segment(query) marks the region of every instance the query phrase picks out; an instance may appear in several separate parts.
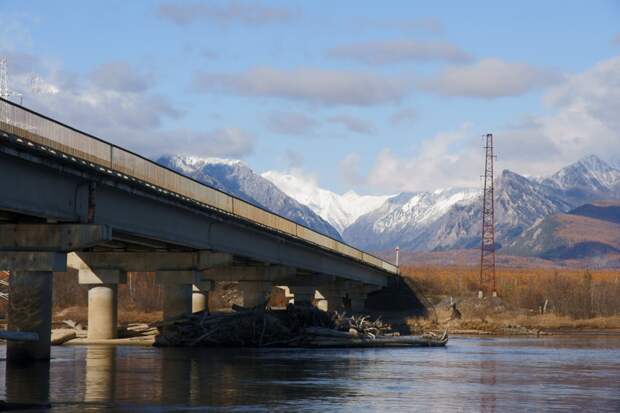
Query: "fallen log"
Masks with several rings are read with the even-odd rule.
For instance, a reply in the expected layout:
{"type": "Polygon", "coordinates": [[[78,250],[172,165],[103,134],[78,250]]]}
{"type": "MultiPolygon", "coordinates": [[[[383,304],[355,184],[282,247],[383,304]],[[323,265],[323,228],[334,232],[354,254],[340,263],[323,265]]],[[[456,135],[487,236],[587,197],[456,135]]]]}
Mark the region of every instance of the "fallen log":
{"type": "Polygon", "coordinates": [[[309,327],[304,330],[305,333],[310,335],[326,337],[343,338],[347,339],[348,338],[352,338],[356,337],[356,333],[352,333],[356,330],[342,331],[336,330],[328,328],[318,327],[309,327]]]}
{"type": "Polygon", "coordinates": [[[77,337],[76,331],[68,329],[58,329],[52,330],[51,337],[51,345],[55,346],[64,344],[64,343],[77,337]]]}
{"type": "Polygon", "coordinates": [[[372,339],[367,339],[352,337],[335,337],[315,336],[303,344],[308,347],[442,347],[446,345],[448,340],[447,331],[443,336],[439,337],[411,336],[401,336],[379,337],[372,339]]]}

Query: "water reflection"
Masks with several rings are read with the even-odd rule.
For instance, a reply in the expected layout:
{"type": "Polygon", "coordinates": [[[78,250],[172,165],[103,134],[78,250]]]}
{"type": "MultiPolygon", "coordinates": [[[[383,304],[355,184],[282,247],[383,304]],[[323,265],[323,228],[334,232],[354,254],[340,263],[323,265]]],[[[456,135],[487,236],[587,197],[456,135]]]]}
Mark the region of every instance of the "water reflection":
{"type": "Polygon", "coordinates": [[[112,346],[95,346],[86,348],[85,371],[85,387],[83,401],[90,402],[114,401],[116,397],[115,394],[116,372],[116,356],[117,348],[112,346]]]}
{"type": "Polygon", "coordinates": [[[484,355],[488,358],[480,361],[480,382],[482,390],[480,393],[480,412],[493,413],[496,411],[496,393],[492,387],[497,384],[496,371],[496,362],[494,353],[488,354],[488,353],[484,355]]]}
{"type": "Polygon", "coordinates": [[[144,347],[54,347],[52,362],[25,366],[6,366],[0,385],[0,398],[13,402],[43,403],[51,399],[52,412],[202,411],[209,406],[215,411],[379,411],[406,412],[414,410],[435,411],[478,411],[489,412],[554,410],[620,411],[620,338],[610,338],[600,341],[592,340],[587,348],[582,342],[571,345],[561,339],[492,339],[454,339],[447,349],[341,350],[164,349],[144,347]]]}
{"type": "Polygon", "coordinates": [[[6,401],[10,403],[18,403],[47,404],[50,399],[50,363],[42,361],[27,364],[15,363],[7,363],[5,369],[6,397],[6,401]]]}

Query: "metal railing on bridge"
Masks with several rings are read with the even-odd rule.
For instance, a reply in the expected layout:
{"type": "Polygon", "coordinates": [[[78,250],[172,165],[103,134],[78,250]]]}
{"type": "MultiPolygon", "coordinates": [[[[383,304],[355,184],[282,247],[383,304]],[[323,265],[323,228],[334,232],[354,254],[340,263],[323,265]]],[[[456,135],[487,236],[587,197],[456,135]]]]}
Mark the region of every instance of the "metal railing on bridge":
{"type": "Polygon", "coordinates": [[[394,274],[398,273],[398,267],[377,257],[319,233],[313,230],[192,179],[141,156],[18,105],[0,98],[0,130],[23,139],[28,144],[38,144],[71,157],[97,165],[101,169],[127,179],[133,178],[176,196],[193,201],[203,206],[221,211],[270,229],[317,245],[325,249],[344,255],[394,274]]]}

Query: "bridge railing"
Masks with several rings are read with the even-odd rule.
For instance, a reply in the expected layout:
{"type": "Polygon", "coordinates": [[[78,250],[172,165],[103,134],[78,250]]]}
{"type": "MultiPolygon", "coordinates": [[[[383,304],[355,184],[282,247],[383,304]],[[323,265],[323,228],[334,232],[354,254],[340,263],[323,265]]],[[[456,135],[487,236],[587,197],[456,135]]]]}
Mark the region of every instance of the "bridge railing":
{"type": "Polygon", "coordinates": [[[319,233],[313,230],[199,182],[138,155],[18,105],[0,98],[0,130],[19,137],[32,144],[37,144],[128,176],[197,202],[207,207],[219,210],[234,216],[319,246],[330,251],[344,255],[394,274],[398,274],[398,267],[377,257],[319,233]]]}

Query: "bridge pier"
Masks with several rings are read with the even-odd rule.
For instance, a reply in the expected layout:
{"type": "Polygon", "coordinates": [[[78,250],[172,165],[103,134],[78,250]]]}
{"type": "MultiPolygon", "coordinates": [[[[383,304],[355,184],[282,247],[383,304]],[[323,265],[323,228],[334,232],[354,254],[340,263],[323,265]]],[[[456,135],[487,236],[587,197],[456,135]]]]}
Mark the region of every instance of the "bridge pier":
{"type": "Polygon", "coordinates": [[[193,286],[201,281],[201,275],[198,271],[190,270],[182,270],[178,271],[170,270],[156,271],[156,281],[163,286],[164,299],[163,308],[163,318],[168,319],[192,313],[192,306],[193,286]]]}
{"type": "Polygon", "coordinates": [[[266,304],[265,303],[271,294],[273,287],[273,282],[269,281],[239,281],[239,290],[242,291],[244,307],[251,308],[266,304]]]}
{"type": "Polygon", "coordinates": [[[343,306],[344,290],[340,282],[336,281],[332,283],[320,286],[319,290],[322,296],[326,298],[327,304],[327,311],[333,311],[342,310],[343,306]]]}
{"type": "MultiPolygon", "coordinates": [[[[92,268],[117,268],[124,272],[156,272],[157,282],[164,286],[164,317],[170,317],[208,309],[208,290],[211,289],[212,283],[202,277],[198,270],[229,265],[232,261],[232,255],[205,251],[195,252],[82,252],[70,253],[68,257],[68,267],[80,270],[92,271],[92,268]]],[[[104,291],[100,289],[92,293],[99,298],[115,295],[112,291],[104,291]]]]}
{"type": "Polygon", "coordinates": [[[288,285],[291,292],[294,296],[294,305],[309,306],[315,305],[314,304],[315,295],[316,291],[316,287],[312,286],[304,285],[288,285]]]}
{"type": "Polygon", "coordinates": [[[9,280],[8,331],[16,331],[33,332],[38,334],[40,340],[33,342],[11,341],[7,342],[7,351],[6,356],[7,362],[24,362],[50,359],[53,271],[66,271],[66,254],[53,252],[41,252],[8,251],[0,253],[0,268],[10,271],[9,280]]]}
{"type": "Polygon", "coordinates": [[[25,271],[12,271],[9,276],[9,288],[8,331],[17,331],[34,332],[38,334],[39,338],[38,342],[27,342],[7,341],[7,361],[48,360],[50,356],[51,326],[52,314],[52,295],[53,275],[52,271],[25,271]]]}
{"type": "Polygon", "coordinates": [[[118,337],[118,284],[126,283],[126,273],[117,269],[80,269],[78,274],[79,284],[88,285],[88,339],[98,340],[99,339],[112,339],[118,337]]]}
{"type": "Polygon", "coordinates": [[[349,305],[349,309],[353,312],[363,312],[366,308],[366,300],[369,292],[375,289],[368,285],[359,283],[352,283],[348,282],[346,288],[346,296],[348,297],[349,305]]]}
{"type": "Polygon", "coordinates": [[[208,280],[202,280],[192,286],[192,313],[209,310],[209,293],[213,288],[213,282],[208,280]]]}

